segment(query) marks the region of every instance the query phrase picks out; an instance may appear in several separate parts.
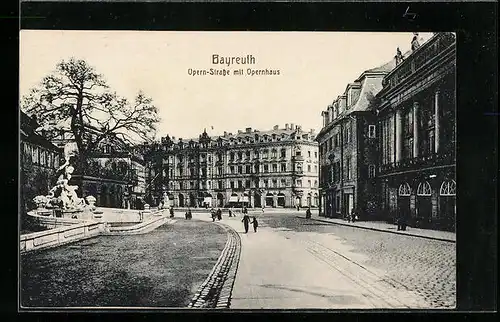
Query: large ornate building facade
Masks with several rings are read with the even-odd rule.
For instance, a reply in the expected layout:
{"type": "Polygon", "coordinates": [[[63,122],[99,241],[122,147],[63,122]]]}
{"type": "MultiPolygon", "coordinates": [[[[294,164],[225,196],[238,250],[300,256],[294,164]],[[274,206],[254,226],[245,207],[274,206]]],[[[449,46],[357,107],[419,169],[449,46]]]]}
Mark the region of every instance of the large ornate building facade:
{"type": "Polygon", "coordinates": [[[293,124],[286,124],[284,128],[277,126],[268,131],[260,131],[249,128],[234,134],[225,132],[222,136],[210,137],[205,131],[196,139],[185,140],[167,136],[150,146],[150,152],[145,154],[147,173],[147,201],[154,206],[168,200],[169,205],[177,207],[296,207],[317,206],[319,202],[318,195],[318,148],[313,130],[305,131],[293,124]]]}
{"type": "Polygon", "coordinates": [[[381,90],[383,77],[395,66],[392,61],[384,65],[365,71],[352,83],[348,84],[344,93],[335,99],[323,114],[323,127],[317,137],[319,143],[320,161],[320,196],[321,203],[320,214],[329,217],[344,217],[349,214],[355,209],[360,217],[374,219],[377,215],[376,209],[377,192],[375,179],[377,159],[376,124],[376,117],[372,111],[376,94],[381,90]]]}
{"type": "Polygon", "coordinates": [[[437,33],[420,46],[417,36],[413,38],[411,51],[403,55],[398,49],[393,61],[381,67],[366,71],[339,96],[323,114],[323,127],[317,137],[320,154],[320,187],[321,201],[320,214],[326,216],[344,216],[355,208],[363,219],[384,219],[391,220],[404,215],[412,226],[453,230],[456,212],[455,201],[456,188],[455,173],[456,125],[455,78],[455,36],[451,33],[437,33]]]}
{"type": "Polygon", "coordinates": [[[384,86],[378,95],[380,99],[378,126],[379,149],[380,153],[378,178],[381,186],[381,211],[391,217],[406,214],[411,224],[421,227],[439,227],[443,229],[453,230],[456,210],[455,205],[456,183],[455,178],[456,146],[455,131],[456,117],[455,68],[456,64],[455,39],[453,33],[438,33],[421,46],[412,43],[413,51],[392,70],[384,79],[384,86]]]}

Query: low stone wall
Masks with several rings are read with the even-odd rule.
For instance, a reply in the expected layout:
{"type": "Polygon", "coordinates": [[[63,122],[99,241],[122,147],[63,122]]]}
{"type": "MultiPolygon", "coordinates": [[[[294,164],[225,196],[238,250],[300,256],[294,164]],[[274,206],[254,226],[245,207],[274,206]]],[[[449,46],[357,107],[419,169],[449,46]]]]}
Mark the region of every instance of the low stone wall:
{"type": "MultiPolygon", "coordinates": [[[[21,235],[20,238],[20,250],[21,254],[26,252],[48,248],[54,247],[78,241],[96,236],[100,234],[106,230],[106,223],[92,222],[88,222],[73,223],[69,226],[63,226],[67,223],[62,222],[63,227],[55,228],[44,231],[21,235]]],[[[61,218],[53,218],[59,220],[60,222],[61,218]]]]}
{"type": "Polygon", "coordinates": [[[149,232],[166,223],[173,220],[164,216],[157,216],[151,218],[151,219],[140,223],[135,225],[126,226],[108,227],[108,231],[103,233],[106,235],[130,235],[141,234],[149,232]]]}
{"type": "MultiPolygon", "coordinates": [[[[163,216],[161,211],[153,210],[150,212],[145,212],[143,221],[139,221],[136,225],[111,227],[107,224],[114,221],[103,218],[94,220],[87,220],[38,215],[33,212],[28,213],[39,225],[48,228],[48,230],[21,235],[20,240],[20,254],[35,250],[51,248],[70,243],[97,236],[101,234],[110,235],[131,235],[147,233],[172,220],[165,216],[163,216]]],[[[139,212],[137,210],[115,209],[106,209],[107,212],[120,215],[121,211],[134,215],[139,212]]],[[[119,223],[120,219],[113,222],[119,223]]]]}
{"type": "Polygon", "coordinates": [[[39,225],[46,228],[51,229],[61,227],[66,227],[85,222],[84,220],[78,219],[64,218],[48,216],[43,216],[34,214],[30,214],[31,218],[39,225]]]}

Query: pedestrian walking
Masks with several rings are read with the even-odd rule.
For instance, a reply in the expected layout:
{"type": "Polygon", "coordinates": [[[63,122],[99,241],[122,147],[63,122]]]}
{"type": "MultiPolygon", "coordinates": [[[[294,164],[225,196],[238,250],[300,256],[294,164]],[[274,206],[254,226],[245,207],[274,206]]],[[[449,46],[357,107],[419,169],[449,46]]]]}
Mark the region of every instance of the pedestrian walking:
{"type": "Polygon", "coordinates": [[[217,210],[217,219],[220,221],[222,218],[222,212],[220,208],[217,210]]]}
{"type": "Polygon", "coordinates": [[[296,208],[297,208],[297,211],[300,211],[300,206],[298,204],[296,208]]]}
{"type": "Polygon", "coordinates": [[[264,209],[266,208],[262,207],[262,213],[264,213],[264,209]]]}
{"type": "Polygon", "coordinates": [[[310,219],[311,217],[311,211],[309,206],[308,209],[306,211],[306,219],[310,219]]]}
{"type": "Polygon", "coordinates": [[[245,233],[248,233],[250,219],[248,215],[246,214],[244,214],[242,221],[244,223],[245,233]]]}
{"type": "Polygon", "coordinates": [[[254,232],[257,232],[258,222],[255,216],[253,216],[252,219],[252,221],[254,232]]]}
{"type": "Polygon", "coordinates": [[[170,209],[170,218],[173,218],[174,216],[174,209],[172,206],[170,209]]]}
{"type": "Polygon", "coordinates": [[[351,213],[351,221],[354,223],[355,222],[357,218],[356,217],[356,212],[355,208],[352,208],[351,213]]]}
{"type": "Polygon", "coordinates": [[[402,231],[406,231],[407,225],[407,212],[403,212],[401,218],[401,225],[400,223],[401,229],[402,231]]]}
{"type": "Polygon", "coordinates": [[[230,218],[231,216],[232,218],[232,212],[230,208],[228,212],[230,218]]]}
{"type": "Polygon", "coordinates": [[[211,211],[211,215],[213,222],[215,221],[216,217],[216,213],[214,209],[212,207],[211,211]]]}

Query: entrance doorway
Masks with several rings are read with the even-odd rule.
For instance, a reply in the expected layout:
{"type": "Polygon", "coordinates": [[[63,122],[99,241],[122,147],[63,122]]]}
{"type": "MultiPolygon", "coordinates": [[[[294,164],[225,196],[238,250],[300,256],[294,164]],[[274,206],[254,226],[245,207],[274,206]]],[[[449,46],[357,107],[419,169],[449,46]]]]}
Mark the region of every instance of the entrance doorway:
{"type": "Polygon", "coordinates": [[[273,202],[273,198],[274,199],[272,194],[268,193],[266,196],[265,200],[266,204],[266,207],[272,207],[274,206],[273,202]]]}
{"type": "Polygon", "coordinates": [[[185,204],[184,197],[182,194],[179,194],[178,198],[179,202],[179,207],[184,207],[185,204]]]}
{"type": "Polygon", "coordinates": [[[454,180],[449,180],[442,183],[440,190],[440,208],[439,215],[441,223],[441,228],[450,231],[455,232],[456,210],[456,184],[454,180]]]}
{"type": "Polygon", "coordinates": [[[219,207],[223,207],[224,205],[224,197],[222,193],[218,193],[217,196],[217,206],[219,207]]]}
{"type": "Polygon", "coordinates": [[[410,219],[410,204],[411,188],[409,184],[405,182],[401,184],[398,190],[397,207],[397,213],[393,219],[396,223],[398,219],[398,217],[403,218],[405,218],[407,223],[410,219]]]}
{"type": "Polygon", "coordinates": [[[354,207],[354,195],[351,193],[348,193],[344,194],[344,208],[345,212],[344,214],[345,216],[349,216],[351,214],[352,210],[354,207]]]}
{"type": "Polygon", "coordinates": [[[261,195],[259,193],[255,193],[254,196],[254,207],[257,208],[261,208],[262,206],[261,199],[261,195]]]}
{"type": "Polygon", "coordinates": [[[432,211],[431,192],[432,192],[430,184],[426,181],[421,183],[420,183],[417,189],[417,194],[416,217],[416,221],[417,227],[427,228],[431,225],[432,211]]]}
{"type": "Polygon", "coordinates": [[[277,197],[278,208],[279,207],[285,207],[285,195],[283,193],[279,193],[277,197]]]}

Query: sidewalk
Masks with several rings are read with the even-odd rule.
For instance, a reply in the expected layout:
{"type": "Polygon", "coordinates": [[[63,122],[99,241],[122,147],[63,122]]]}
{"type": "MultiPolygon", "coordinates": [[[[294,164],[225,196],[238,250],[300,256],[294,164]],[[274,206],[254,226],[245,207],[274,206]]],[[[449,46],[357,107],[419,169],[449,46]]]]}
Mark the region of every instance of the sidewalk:
{"type": "MultiPolygon", "coordinates": [[[[437,240],[449,242],[456,242],[456,234],[451,232],[424,229],[409,227],[408,226],[406,231],[398,231],[396,225],[392,225],[388,223],[384,222],[376,221],[362,221],[351,223],[341,219],[330,218],[320,217],[314,213],[311,219],[317,221],[340,225],[354,227],[371,230],[418,237],[437,240]]],[[[305,215],[300,215],[299,218],[305,218],[305,215]]]]}

